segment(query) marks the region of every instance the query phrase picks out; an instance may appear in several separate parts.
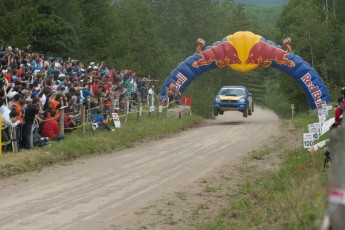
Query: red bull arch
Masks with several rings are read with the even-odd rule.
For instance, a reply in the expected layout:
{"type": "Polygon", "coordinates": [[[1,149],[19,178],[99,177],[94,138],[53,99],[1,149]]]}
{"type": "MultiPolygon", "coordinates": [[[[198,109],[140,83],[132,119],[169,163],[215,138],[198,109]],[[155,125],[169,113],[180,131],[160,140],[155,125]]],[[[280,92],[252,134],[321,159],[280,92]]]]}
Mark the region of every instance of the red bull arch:
{"type": "Polygon", "coordinates": [[[198,46],[194,55],[189,57],[174,70],[171,73],[160,90],[160,94],[164,97],[166,94],[166,89],[170,86],[171,82],[176,81],[178,85],[178,90],[181,94],[194,79],[210,69],[228,67],[239,72],[249,72],[261,66],[268,67],[272,66],[285,72],[291,76],[304,91],[310,104],[310,109],[315,109],[323,104],[331,101],[328,91],[317,71],[310,66],[311,65],[292,52],[290,47],[291,39],[288,38],[283,41],[283,46],[277,45],[271,41],[267,40],[260,36],[248,31],[240,31],[226,37],[220,41],[216,42],[211,46],[205,47],[205,42],[202,38],[197,40],[198,46]]]}

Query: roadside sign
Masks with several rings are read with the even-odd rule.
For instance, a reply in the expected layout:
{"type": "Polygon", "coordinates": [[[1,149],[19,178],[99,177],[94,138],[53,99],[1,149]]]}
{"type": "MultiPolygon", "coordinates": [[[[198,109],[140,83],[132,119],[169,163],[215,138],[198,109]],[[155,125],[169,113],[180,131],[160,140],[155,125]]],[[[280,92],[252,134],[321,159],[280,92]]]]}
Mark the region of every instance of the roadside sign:
{"type": "Polygon", "coordinates": [[[313,133],[304,133],[303,136],[303,147],[305,148],[309,148],[313,147],[314,144],[313,133]]]}
{"type": "Polygon", "coordinates": [[[115,128],[120,128],[121,126],[120,120],[118,114],[119,113],[112,113],[113,123],[114,121],[115,128]]]}
{"type": "Polygon", "coordinates": [[[321,127],[319,123],[315,123],[313,124],[308,124],[308,129],[309,133],[312,133],[313,135],[313,140],[318,140],[321,132],[321,127]]]}

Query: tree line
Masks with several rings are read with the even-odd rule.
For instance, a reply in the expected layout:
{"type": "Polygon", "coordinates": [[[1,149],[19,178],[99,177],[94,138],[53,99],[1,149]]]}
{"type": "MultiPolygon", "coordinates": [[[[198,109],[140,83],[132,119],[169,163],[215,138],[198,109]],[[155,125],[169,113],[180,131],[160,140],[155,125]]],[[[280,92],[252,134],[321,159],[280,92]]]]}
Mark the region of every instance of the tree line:
{"type": "MultiPolygon", "coordinates": [[[[232,0],[217,1],[213,0],[61,0],[1,0],[0,5],[0,42],[6,46],[25,47],[30,43],[34,51],[65,58],[69,57],[84,61],[104,61],[106,65],[121,69],[130,68],[142,75],[150,74],[155,78],[163,81],[180,62],[195,53],[197,38],[202,38],[210,45],[235,32],[249,30],[279,44],[287,37],[291,37],[293,51],[314,66],[331,90],[345,84],[343,76],[345,68],[342,64],[345,58],[343,51],[345,47],[344,11],[345,1],[317,0],[290,0],[287,6],[275,7],[270,10],[255,10],[255,8],[236,3],[232,0]],[[264,18],[275,12],[282,12],[277,22],[267,22],[264,18]]],[[[258,97],[267,98],[261,102],[274,108],[278,105],[267,97],[274,92],[278,95],[274,98],[281,98],[280,103],[294,103],[298,109],[308,109],[308,104],[302,91],[293,80],[283,74],[270,69],[260,69],[249,74],[236,73],[230,70],[217,70],[200,77],[186,91],[190,96],[203,98],[198,109],[201,113],[211,107],[213,96],[221,85],[240,81],[245,84],[246,80],[251,78],[251,85],[257,85],[260,90],[258,97]],[[207,84],[207,91],[202,89],[207,84]]]]}

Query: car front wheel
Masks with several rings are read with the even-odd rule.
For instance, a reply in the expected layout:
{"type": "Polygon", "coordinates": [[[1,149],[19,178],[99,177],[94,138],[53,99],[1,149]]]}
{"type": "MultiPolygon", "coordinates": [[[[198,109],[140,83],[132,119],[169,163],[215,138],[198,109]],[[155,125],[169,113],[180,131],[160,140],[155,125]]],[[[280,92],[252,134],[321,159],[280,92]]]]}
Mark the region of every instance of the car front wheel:
{"type": "Polygon", "coordinates": [[[213,111],[214,115],[214,116],[218,116],[218,109],[216,108],[215,107],[213,111]]]}
{"type": "Polygon", "coordinates": [[[249,106],[247,106],[246,110],[243,111],[243,117],[247,117],[248,116],[248,112],[249,106]]]}

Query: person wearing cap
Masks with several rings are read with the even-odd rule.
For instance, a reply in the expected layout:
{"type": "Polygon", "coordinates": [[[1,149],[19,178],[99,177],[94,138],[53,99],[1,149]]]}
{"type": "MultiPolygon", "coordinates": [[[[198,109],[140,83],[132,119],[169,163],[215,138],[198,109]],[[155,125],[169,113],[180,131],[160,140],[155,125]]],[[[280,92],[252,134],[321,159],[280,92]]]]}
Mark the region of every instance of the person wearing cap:
{"type": "MultiPolygon", "coordinates": [[[[10,127],[16,127],[20,122],[21,121],[17,121],[15,122],[13,121],[14,119],[18,114],[14,111],[12,111],[6,106],[5,101],[4,99],[0,98],[0,112],[2,116],[2,143],[5,143],[9,141],[9,136],[7,128],[10,127]]],[[[7,152],[7,145],[4,145],[2,146],[3,152],[7,152]]]]}
{"type": "Polygon", "coordinates": [[[12,91],[7,94],[7,98],[9,99],[8,105],[9,109],[10,107],[11,109],[14,102],[14,96],[19,94],[17,93],[19,92],[13,91],[12,91]]]}

